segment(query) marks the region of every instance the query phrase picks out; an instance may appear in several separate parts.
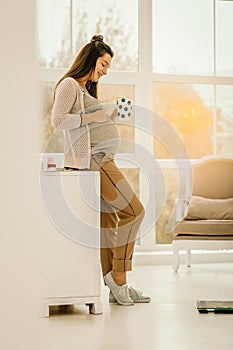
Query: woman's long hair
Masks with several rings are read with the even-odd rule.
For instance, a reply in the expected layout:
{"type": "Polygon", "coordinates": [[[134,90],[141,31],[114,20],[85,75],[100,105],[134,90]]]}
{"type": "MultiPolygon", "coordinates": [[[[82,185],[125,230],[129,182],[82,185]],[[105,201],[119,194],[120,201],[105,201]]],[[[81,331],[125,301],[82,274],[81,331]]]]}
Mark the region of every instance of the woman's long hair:
{"type": "MultiPolygon", "coordinates": [[[[80,79],[87,75],[91,75],[95,68],[97,59],[107,53],[112,57],[114,55],[112,50],[103,40],[103,35],[96,35],[92,37],[91,42],[85,45],[78,54],[68,72],[60,79],[56,85],[55,92],[57,87],[61,81],[67,77],[71,77],[75,79],[80,79]]],[[[98,82],[93,82],[89,79],[86,84],[86,88],[90,95],[96,98],[98,98],[97,86],[98,82]]]]}

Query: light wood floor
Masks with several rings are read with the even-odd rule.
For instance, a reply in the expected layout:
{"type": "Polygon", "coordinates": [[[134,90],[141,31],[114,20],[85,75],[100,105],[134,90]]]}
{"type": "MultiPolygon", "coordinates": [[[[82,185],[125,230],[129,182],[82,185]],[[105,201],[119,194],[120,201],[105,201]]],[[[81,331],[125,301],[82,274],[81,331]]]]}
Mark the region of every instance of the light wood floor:
{"type": "Polygon", "coordinates": [[[170,266],[138,266],[129,275],[129,284],[139,289],[143,289],[144,293],[150,295],[152,299],[151,304],[137,304],[129,307],[125,307],[108,303],[108,288],[103,286],[102,299],[105,312],[101,315],[89,315],[87,306],[76,307],[72,310],[63,310],[53,309],[51,318],[42,320],[46,331],[46,349],[53,350],[75,350],[79,349],[92,350],[181,350],[233,350],[233,314],[200,314],[196,308],[196,299],[213,300],[233,300],[233,263],[219,263],[217,264],[194,264],[190,269],[182,265],[177,275],[170,266]]]}

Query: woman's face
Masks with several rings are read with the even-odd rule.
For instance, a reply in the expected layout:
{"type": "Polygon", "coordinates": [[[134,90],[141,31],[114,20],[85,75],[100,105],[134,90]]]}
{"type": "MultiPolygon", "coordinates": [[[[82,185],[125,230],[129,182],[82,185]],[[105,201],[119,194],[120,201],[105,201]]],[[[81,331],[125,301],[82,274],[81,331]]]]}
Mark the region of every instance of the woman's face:
{"type": "Polygon", "coordinates": [[[107,73],[107,71],[111,64],[111,56],[107,53],[106,52],[103,56],[98,58],[96,62],[96,66],[94,71],[91,76],[91,80],[94,82],[98,82],[102,75],[106,75],[107,73]]]}

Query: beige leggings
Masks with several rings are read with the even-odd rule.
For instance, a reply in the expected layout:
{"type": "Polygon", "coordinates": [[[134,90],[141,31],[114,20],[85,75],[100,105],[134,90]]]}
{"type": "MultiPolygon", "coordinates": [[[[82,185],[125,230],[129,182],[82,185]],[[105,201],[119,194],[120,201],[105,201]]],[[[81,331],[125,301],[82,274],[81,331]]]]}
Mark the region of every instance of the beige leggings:
{"type": "Polygon", "coordinates": [[[132,260],[135,242],[139,228],[144,217],[144,210],[143,206],[133,190],[131,186],[115,163],[113,159],[107,160],[101,155],[92,155],[90,170],[98,170],[100,173],[100,180],[101,184],[100,188],[101,194],[101,235],[100,239],[101,245],[101,263],[103,276],[112,270],[119,271],[127,271],[132,270],[132,260]]]}

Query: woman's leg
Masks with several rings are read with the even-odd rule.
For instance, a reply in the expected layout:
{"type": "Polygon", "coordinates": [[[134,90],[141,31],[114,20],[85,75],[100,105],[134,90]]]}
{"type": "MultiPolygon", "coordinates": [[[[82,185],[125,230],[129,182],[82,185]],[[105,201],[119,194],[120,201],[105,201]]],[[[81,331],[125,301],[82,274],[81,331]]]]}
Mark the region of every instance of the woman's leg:
{"type": "MultiPolygon", "coordinates": [[[[117,227],[119,219],[116,213],[109,207],[107,202],[104,201],[101,194],[101,200],[100,207],[101,205],[100,218],[100,225],[101,229],[100,234],[100,247],[101,245],[100,254],[103,277],[109,272],[112,271],[113,252],[115,244],[117,227]]],[[[95,171],[100,171],[102,162],[104,155],[95,154],[91,159],[90,170],[95,171]]],[[[101,192],[102,190],[102,177],[101,179],[101,192]]]]}
{"type": "Polygon", "coordinates": [[[103,276],[104,276],[113,269],[112,263],[113,259],[113,252],[115,244],[116,239],[116,235],[118,220],[118,218],[117,214],[113,212],[113,213],[109,212],[108,215],[103,215],[103,213],[107,213],[108,209],[108,205],[104,202],[106,201],[101,200],[101,218],[100,216],[101,222],[100,221],[101,231],[101,235],[100,239],[101,247],[100,251],[102,271],[103,276]]]}
{"type": "Polygon", "coordinates": [[[94,159],[94,162],[98,163],[101,179],[101,259],[103,274],[104,275],[109,272],[110,268],[113,270],[113,275],[122,285],[125,278],[126,272],[132,269],[132,260],[135,242],[139,228],[144,216],[144,208],[127,180],[113,161],[109,161],[102,164],[94,159]],[[118,223],[116,218],[120,221],[118,223]]]}
{"type": "Polygon", "coordinates": [[[101,178],[101,261],[105,284],[109,287],[110,291],[109,298],[109,302],[116,302],[119,304],[127,306],[136,303],[144,303],[150,302],[150,297],[142,295],[142,292],[127,286],[126,279],[126,272],[132,269],[132,260],[135,242],[139,228],[144,217],[144,209],[142,205],[129,183],[113,161],[108,161],[104,163],[98,163],[94,158],[95,166],[98,164],[101,178]]]}

